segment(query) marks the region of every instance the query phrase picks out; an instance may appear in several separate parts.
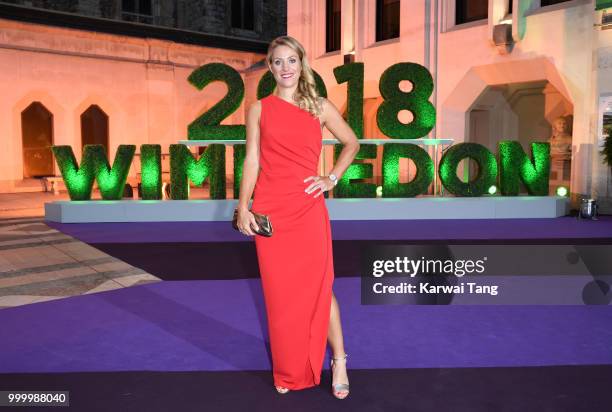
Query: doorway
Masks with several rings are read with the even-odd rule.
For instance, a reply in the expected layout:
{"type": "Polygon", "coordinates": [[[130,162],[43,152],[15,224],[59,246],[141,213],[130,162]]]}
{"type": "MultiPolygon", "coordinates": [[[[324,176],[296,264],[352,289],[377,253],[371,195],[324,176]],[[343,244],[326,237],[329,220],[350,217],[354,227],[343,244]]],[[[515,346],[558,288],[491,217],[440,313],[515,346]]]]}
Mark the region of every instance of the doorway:
{"type": "Polygon", "coordinates": [[[22,135],[23,163],[23,178],[39,178],[54,175],[53,164],[53,158],[51,148],[53,144],[53,114],[43,105],[39,102],[33,102],[21,113],[22,135]]]}

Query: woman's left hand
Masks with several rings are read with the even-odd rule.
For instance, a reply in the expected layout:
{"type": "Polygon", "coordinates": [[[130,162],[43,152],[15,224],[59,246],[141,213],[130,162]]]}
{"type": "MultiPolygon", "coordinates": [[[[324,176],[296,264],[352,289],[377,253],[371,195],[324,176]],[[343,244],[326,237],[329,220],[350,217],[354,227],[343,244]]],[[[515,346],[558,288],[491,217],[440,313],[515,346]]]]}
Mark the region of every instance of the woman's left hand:
{"type": "Polygon", "coordinates": [[[333,182],[326,176],[309,176],[303,181],[306,182],[310,180],[314,181],[304,191],[309,194],[316,191],[315,198],[322,194],[326,191],[331,190],[335,186],[333,182]]]}

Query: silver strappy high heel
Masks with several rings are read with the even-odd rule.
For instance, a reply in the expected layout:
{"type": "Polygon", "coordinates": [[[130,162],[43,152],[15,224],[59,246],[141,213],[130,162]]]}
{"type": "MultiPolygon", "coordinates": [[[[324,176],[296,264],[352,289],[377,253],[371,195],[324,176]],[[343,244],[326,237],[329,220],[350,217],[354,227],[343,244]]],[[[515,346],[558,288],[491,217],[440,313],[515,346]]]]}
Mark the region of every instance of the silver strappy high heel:
{"type": "Polygon", "coordinates": [[[290,390],[290,389],[283,387],[279,386],[275,386],[276,389],[279,394],[285,394],[289,392],[290,390]]]}
{"type": "MultiPolygon", "coordinates": [[[[338,399],[345,399],[349,394],[349,383],[338,383],[334,384],[332,383],[332,392],[334,396],[338,399]],[[338,396],[337,393],[343,393],[346,392],[346,395],[342,396],[338,396]]],[[[346,360],[349,354],[345,354],[344,357],[336,358],[331,358],[330,362],[330,366],[332,374],[332,381],[333,383],[333,368],[335,361],[346,360]]]]}

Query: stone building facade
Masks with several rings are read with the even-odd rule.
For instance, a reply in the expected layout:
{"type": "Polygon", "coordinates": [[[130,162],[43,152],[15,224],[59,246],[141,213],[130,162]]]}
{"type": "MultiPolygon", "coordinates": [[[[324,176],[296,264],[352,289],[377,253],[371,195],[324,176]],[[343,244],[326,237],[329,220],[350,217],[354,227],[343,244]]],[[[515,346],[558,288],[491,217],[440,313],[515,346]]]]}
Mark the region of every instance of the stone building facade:
{"type": "Polygon", "coordinates": [[[269,40],[286,33],[286,1],[274,0],[243,0],[237,1],[215,0],[3,0],[4,3],[57,11],[92,17],[135,22],[184,30],[242,37],[264,40],[269,40]],[[252,25],[247,21],[252,17],[252,25]],[[247,15],[246,19],[240,17],[247,15]]]}
{"type": "MultiPolygon", "coordinates": [[[[16,0],[11,3],[0,2],[0,144],[0,193],[44,190],[42,177],[60,175],[51,154],[50,145],[71,145],[79,162],[82,146],[91,143],[100,143],[106,146],[112,160],[119,144],[161,143],[165,155],[169,145],[187,137],[187,126],[226,95],[226,86],[221,82],[213,82],[200,91],[188,82],[189,75],[204,64],[215,62],[226,63],[241,74],[247,91],[245,102],[221,124],[243,124],[245,107],[255,98],[254,91],[266,68],[262,63],[270,39],[285,33],[285,1],[257,0],[253,2],[255,14],[250,24],[249,11],[233,24],[229,1],[178,1],[153,0],[153,21],[130,21],[121,15],[121,2],[100,0],[16,0]]],[[[136,179],[139,169],[138,155],[130,172],[131,180],[136,179]]]]}
{"type": "MultiPolygon", "coordinates": [[[[574,197],[582,196],[612,199],[612,177],[599,152],[602,146],[604,114],[612,114],[612,21],[612,3],[604,0],[442,0],[410,1],[297,0],[288,2],[288,34],[300,39],[310,54],[311,64],[324,79],[330,99],[340,108],[346,103],[346,85],[336,81],[332,70],[348,61],[364,62],[364,131],[366,138],[384,138],[376,126],[376,111],[382,101],[379,88],[379,79],[387,68],[398,62],[417,62],[433,73],[434,89],[431,100],[437,111],[436,126],[428,137],[453,139],[457,142],[472,142],[484,144],[495,153],[499,140],[518,140],[528,151],[530,142],[550,139],[555,121],[562,117],[566,122],[572,139],[570,185],[574,197]],[[337,40],[331,51],[327,40],[334,33],[337,40]],[[330,9],[336,17],[330,20],[330,9]]],[[[375,164],[374,170],[380,170],[380,164],[375,164]]]]}

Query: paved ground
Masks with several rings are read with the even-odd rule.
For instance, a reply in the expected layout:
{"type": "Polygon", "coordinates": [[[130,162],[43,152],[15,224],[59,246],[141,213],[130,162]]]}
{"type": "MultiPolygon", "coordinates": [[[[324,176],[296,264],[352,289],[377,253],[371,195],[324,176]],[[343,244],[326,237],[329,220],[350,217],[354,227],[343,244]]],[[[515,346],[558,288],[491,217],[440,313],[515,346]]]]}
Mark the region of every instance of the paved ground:
{"type": "MultiPolygon", "coordinates": [[[[44,217],[44,203],[62,200],[70,200],[66,191],[61,191],[59,195],[55,195],[51,192],[36,192],[14,193],[0,193],[0,219],[32,217],[44,217]]],[[[206,186],[205,188],[190,188],[189,195],[190,199],[209,199],[209,191],[206,186]]],[[[226,185],[228,199],[231,199],[233,195],[232,191],[233,187],[231,181],[226,185]]],[[[99,191],[95,190],[92,194],[92,200],[101,199],[99,191]]]]}
{"type": "Polygon", "coordinates": [[[91,246],[47,226],[41,218],[0,219],[0,308],[9,307],[114,289],[161,280],[144,271],[106,254],[91,246]]]}
{"type": "Polygon", "coordinates": [[[32,193],[0,194],[0,308],[4,308],[56,299],[65,297],[121,288],[144,283],[159,281],[160,279],[122,261],[106,254],[87,244],[47,226],[44,222],[44,203],[57,200],[68,200],[67,194],[54,195],[50,193],[38,192],[32,193]]]}
{"type": "Polygon", "coordinates": [[[48,192],[35,192],[31,193],[0,193],[0,219],[34,217],[44,217],[44,203],[59,200],[69,200],[67,193],[62,192],[58,195],[48,192]]]}

